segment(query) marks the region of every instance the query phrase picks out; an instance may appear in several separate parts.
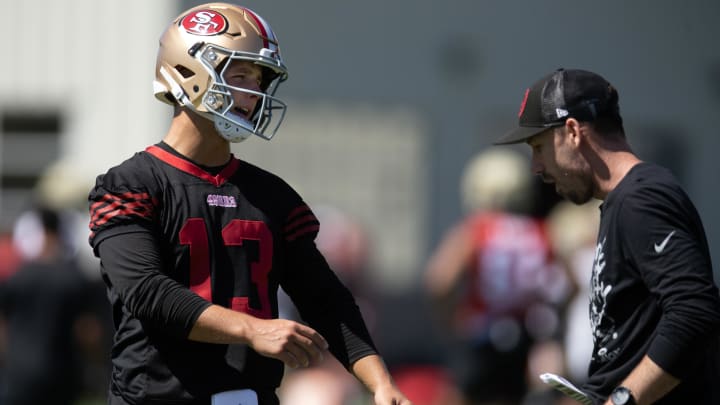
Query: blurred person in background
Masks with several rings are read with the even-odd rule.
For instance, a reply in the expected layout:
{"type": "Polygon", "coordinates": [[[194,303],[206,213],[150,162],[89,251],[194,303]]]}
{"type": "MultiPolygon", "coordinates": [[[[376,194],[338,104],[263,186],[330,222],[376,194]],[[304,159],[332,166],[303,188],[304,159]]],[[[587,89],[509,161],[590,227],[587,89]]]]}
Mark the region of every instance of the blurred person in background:
{"type": "Polygon", "coordinates": [[[448,231],[430,258],[425,272],[424,283],[427,291],[436,302],[441,314],[455,341],[451,346],[451,369],[463,395],[465,404],[519,404],[529,391],[527,369],[531,350],[536,344],[555,339],[560,322],[557,307],[563,293],[563,276],[553,259],[552,248],[542,220],[528,216],[533,203],[533,185],[526,159],[514,151],[489,149],[478,153],[467,165],[461,180],[461,195],[467,217],[448,231]]]}
{"type": "Polygon", "coordinates": [[[99,339],[100,327],[91,307],[92,301],[88,299],[91,289],[89,281],[73,259],[61,214],[53,209],[40,208],[24,213],[16,222],[13,239],[23,261],[17,270],[8,278],[0,283],[0,315],[3,319],[5,327],[3,354],[2,387],[0,391],[0,402],[4,405],[71,404],[83,394],[83,367],[86,354],[95,349],[99,339]]]}
{"type": "Polygon", "coordinates": [[[270,140],[282,121],[285,105],[274,93],[288,75],[274,32],[263,18],[247,8],[223,3],[212,3],[190,8],[171,22],[160,38],[156,69],[155,96],[175,109],[165,138],[99,176],[90,194],[90,242],[100,261],[116,323],[109,404],[171,403],[176,404],[207,404],[212,400],[232,403],[278,405],[277,391],[285,368],[307,367],[332,354],[367,387],[376,405],[405,405],[410,403],[394,384],[382,358],[377,351],[352,294],[336,276],[314,243],[320,223],[298,193],[279,177],[233,156],[229,143],[242,141],[253,135],[270,140]],[[278,317],[278,288],[283,287],[308,325],[278,317]]]}
{"type": "Polygon", "coordinates": [[[599,200],[593,200],[581,205],[577,205],[564,200],[555,206],[548,216],[548,230],[558,258],[569,271],[569,279],[573,285],[572,292],[564,319],[562,344],[566,371],[569,378],[576,384],[583,384],[587,377],[587,366],[591,358],[593,342],[588,315],[587,297],[590,293],[590,282],[591,272],[587,270],[592,268],[596,247],[596,234],[599,221],[599,200]]]}
{"type": "Polygon", "coordinates": [[[21,256],[17,249],[14,245],[11,231],[6,231],[0,230],[0,259],[0,282],[4,280],[16,271],[22,260],[21,256]]]}
{"type": "MultiPolygon", "coordinates": [[[[87,192],[94,184],[94,177],[87,172],[75,162],[70,160],[56,160],[48,165],[43,171],[34,188],[35,198],[47,206],[61,213],[67,241],[66,255],[70,255],[91,283],[91,287],[86,300],[93,313],[93,317],[99,325],[92,347],[88,351],[83,365],[84,373],[84,382],[83,403],[101,403],[105,401],[110,375],[110,365],[109,356],[112,345],[113,329],[112,316],[99,269],[99,260],[95,257],[88,243],[87,227],[89,216],[87,208],[87,192]]],[[[17,230],[16,235],[19,244],[23,244],[21,236],[29,233],[17,230]]],[[[24,221],[18,221],[19,225],[24,221]]]]}
{"type": "Polygon", "coordinates": [[[412,400],[414,405],[463,405],[463,400],[462,395],[452,375],[444,365],[432,363],[408,363],[410,364],[401,365],[394,368],[392,374],[401,390],[412,400]]]}
{"type": "Polygon", "coordinates": [[[518,126],[500,138],[496,144],[528,143],[532,150],[532,171],[548,183],[554,183],[557,193],[575,204],[584,204],[594,198],[602,201],[594,260],[591,271],[590,322],[594,343],[586,381],[581,386],[595,404],[617,405],[636,404],[719,404],[720,399],[720,296],[714,281],[709,249],[701,218],[682,186],[670,171],[654,163],[642,161],[633,151],[627,139],[620,112],[618,91],[606,79],[594,72],[577,69],[558,69],[540,78],[525,91],[518,116],[518,126]]]}

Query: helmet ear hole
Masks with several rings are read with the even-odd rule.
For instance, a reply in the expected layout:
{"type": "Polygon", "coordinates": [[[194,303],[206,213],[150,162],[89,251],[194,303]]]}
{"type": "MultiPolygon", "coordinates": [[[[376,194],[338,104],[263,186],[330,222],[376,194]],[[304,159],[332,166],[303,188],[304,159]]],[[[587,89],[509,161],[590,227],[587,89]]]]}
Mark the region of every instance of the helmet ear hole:
{"type": "Polygon", "coordinates": [[[193,71],[186,67],[182,65],[175,65],[175,70],[182,75],[182,77],[186,79],[195,75],[193,71]]]}

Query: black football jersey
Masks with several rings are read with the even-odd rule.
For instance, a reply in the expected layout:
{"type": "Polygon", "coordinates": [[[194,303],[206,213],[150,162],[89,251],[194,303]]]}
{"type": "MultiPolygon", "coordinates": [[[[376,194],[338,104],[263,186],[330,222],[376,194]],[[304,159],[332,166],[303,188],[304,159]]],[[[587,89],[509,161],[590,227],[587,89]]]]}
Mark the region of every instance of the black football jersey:
{"type": "Polygon", "coordinates": [[[352,294],[339,281],[315,246],[319,224],[312,211],[296,192],[280,178],[251,164],[234,158],[215,175],[179,155],[163,142],[149,147],[98,178],[90,197],[91,227],[90,243],[98,255],[98,245],[117,236],[134,233],[147,233],[155,241],[162,263],[161,268],[147,269],[139,265],[133,275],[117,275],[102,265],[117,329],[113,350],[112,390],[136,402],[167,399],[192,401],[200,399],[204,401],[215,392],[249,387],[261,391],[279,387],[284,367],[280,361],[261,356],[245,345],[224,345],[187,341],[187,335],[200,312],[211,303],[267,319],[278,317],[277,289],[280,285],[293,300],[305,320],[328,340],[332,353],[345,365],[375,350],[352,294]]]}

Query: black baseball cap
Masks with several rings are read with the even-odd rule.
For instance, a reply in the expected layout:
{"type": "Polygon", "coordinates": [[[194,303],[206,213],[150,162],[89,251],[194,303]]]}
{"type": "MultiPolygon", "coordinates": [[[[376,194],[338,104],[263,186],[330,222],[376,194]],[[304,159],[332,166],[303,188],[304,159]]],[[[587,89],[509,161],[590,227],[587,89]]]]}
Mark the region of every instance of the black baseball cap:
{"type": "Polygon", "coordinates": [[[601,116],[614,115],[619,116],[618,93],[612,85],[598,74],[584,70],[560,68],[542,78],[525,91],[518,115],[518,127],[506,133],[494,143],[495,145],[510,144],[523,142],[549,128],[563,125],[567,118],[574,118],[580,121],[593,121],[601,116]]]}

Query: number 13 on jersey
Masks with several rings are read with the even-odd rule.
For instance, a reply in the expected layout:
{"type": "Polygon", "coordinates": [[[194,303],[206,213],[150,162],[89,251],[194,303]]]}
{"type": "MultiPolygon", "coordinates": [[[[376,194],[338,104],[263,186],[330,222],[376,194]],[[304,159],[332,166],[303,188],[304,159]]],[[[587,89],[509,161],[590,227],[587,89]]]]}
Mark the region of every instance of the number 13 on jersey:
{"type": "MultiPolygon", "coordinates": [[[[225,246],[241,246],[244,241],[258,241],[259,255],[257,261],[250,263],[250,280],[258,295],[260,302],[260,308],[249,307],[249,298],[245,296],[232,297],[229,307],[234,310],[247,313],[254,316],[265,319],[271,319],[271,314],[268,286],[268,274],[271,270],[273,245],[272,240],[272,235],[265,222],[257,221],[236,219],[231,221],[222,229],[222,238],[225,246]]],[[[209,241],[204,219],[200,218],[189,218],[179,233],[180,244],[189,246],[190,252],[190,289],[206,300],[212,302],[212,294],[210,270],[209,241]]]]}

